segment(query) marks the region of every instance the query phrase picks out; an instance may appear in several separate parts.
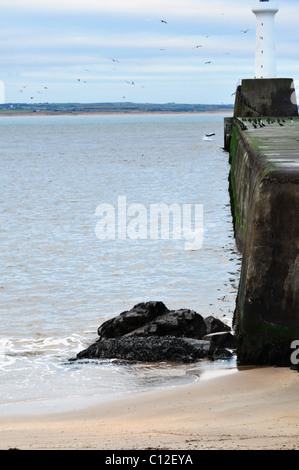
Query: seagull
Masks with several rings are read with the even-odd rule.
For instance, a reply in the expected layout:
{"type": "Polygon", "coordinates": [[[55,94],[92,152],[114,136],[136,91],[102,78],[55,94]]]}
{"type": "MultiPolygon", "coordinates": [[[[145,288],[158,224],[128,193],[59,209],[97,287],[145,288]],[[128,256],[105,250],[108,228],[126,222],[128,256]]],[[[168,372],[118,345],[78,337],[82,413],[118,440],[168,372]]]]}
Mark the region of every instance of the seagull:
{"type": "Polygon", "coordinates": [[[163,23],[167,24],[167,22],[166,21],[162,19],[161,21],[160,19],[161,23],[163,23]]]}
{"type": "Polygon", "coordinates": [[[211,132],[213,133],[206,134],[206,137],[210,137],[215,135],[215,133],[211,132]]]}
{"type": "Polygon", "coordinates": [[[114,62],[119,62],[119,60],[112,58],[109,59],[112,60],[114,62]]]}
{"type": "Polygon", "coordinates": [[[131,82],[127,81],[126,82],[131,85],[135,85],[134,81],[131,82]]]}
{"type": "Polygon", "coordinates": [[[250,30],[248,29],[246,30],[241,30],[241,32],[243,32],[245,34],[250,30]]]}
{"type": "Polygon", "coordinates": [[[206,61],[205,64],[210,64],[212,62],[210,61],[206,61]]]}
{"type": "Polygon", "coordinates": [[[201,45],[197,45],[192,48],[199,48],[204,46],[201,45]]]}

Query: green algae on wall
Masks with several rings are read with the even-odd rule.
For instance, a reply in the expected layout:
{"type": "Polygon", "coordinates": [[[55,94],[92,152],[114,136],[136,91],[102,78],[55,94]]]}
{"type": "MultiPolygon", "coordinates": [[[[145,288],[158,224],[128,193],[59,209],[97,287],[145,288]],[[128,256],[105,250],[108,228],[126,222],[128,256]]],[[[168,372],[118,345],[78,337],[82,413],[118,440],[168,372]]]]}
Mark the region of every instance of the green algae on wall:
{"type": "MultiPolygon", "coordinates": [[[[298,149],[298,163],[292,167],[288,166],[292,160],[286,156],[280,160],[273,161],[265,155],[276,151],[274,146],[281,145],[283,134],[277,138],[277,128],[273,132],[275,138],[271,138],[271,128],[265,144],[262,134],[255,134],[242,130],[236,119],[232,126],[229,150],[230,156],[230,171],[229,180],[232,212],[237,246],[242,253],[242,266],[233,324],[237,340],[238,364],[266,364],[289,365],[291,353],[290,346],[292,341],[299,338],[299,164],[299,145],[298,149]],[[265,153],[263,147],[267,147],[265,153]]],[[[288,147],[292,149],[292,158],[294,158],[294,147],[287,138],[288,147]]]]}

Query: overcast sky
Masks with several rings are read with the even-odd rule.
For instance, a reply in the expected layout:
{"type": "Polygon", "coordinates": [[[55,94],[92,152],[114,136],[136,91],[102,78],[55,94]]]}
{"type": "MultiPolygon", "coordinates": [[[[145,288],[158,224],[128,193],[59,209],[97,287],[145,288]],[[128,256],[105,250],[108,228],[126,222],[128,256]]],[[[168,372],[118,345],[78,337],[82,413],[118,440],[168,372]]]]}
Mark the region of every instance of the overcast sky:
{"type": "MultiPolygon", "coordinates": [[[[123,101],[161,103],[171,102],[182,103],[233,103],[236,84],[241,78],[254,78],[255,17],[251,10],[254,0],[0,0],[0,59],[1,69],[0,80],[4,81],[6,102],[116,102],[123,101]],[[245,33],[240,30],[250,30],[245,33]]],[[[280,10],[276,16],[276,43],[278,76],[295,78],[296,89],[299,86],[299,0],[279,0],[280,10]]]]}

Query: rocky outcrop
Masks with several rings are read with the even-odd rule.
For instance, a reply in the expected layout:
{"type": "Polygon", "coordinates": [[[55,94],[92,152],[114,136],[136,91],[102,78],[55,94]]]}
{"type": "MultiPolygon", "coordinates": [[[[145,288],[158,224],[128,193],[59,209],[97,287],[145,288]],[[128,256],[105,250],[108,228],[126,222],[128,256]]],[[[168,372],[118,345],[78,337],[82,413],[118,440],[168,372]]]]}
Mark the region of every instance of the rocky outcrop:
{"type": "Polygon", "coordinates": [[[206,326],[206,334],[209,334],[221,332],[225,332],[231,331],[231,329],[228,325],[224,324],[221,320],[212,316],[209,316],[204,319],[206,326]]]}
{"type": "Polygon", "coordinates": [[[208,334],[203,337],[203,340],[208,341],[211,343],[211,348],[212,346],[219,347],[223,347],[227,348],[234,349],[236,348],[236,344],[235,337],[232,333],[228,331],[223,331],[225,332],[217,332],[208,334]]]}
{"type": "Polygon", "coordinates": [[[226,359],[232,357],[230,337],[226,347],[225,337],[220,343],[210,339],[207,335],[212,329],[214,334],[223,331],[227,333],[230,328],[218,319],[211,317],[204,319],[200,314],[188,309],[170,310],[161,302],[147,302],[135,305],[131,310],[123,312],[119,315],[103,323],[98,329],[99,339],[77,355],[75,359],[119,359],[132,361],[153,362],[166,361],[178,363],[190,363],[203,358],[216,359],[221,358],[226,359]]]}

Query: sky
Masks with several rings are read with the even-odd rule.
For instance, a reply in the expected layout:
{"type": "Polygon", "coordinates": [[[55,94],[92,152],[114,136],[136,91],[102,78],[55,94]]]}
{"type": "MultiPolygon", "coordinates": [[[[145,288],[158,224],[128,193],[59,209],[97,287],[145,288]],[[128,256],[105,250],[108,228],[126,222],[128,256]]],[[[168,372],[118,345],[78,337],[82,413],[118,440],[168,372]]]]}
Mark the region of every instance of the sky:
{"type": "MultiPolygon", "coordinates": [[[[0,0],[0,79],[5,85],[5,103],[62,103],[69,102],[78,103],[121,102],[151,103],[233,104],[237,83],[244,78],[254,78],[255,26],[256,19],[251,10],[255,0],[0,0]]],[[[280,9],[275,18],[277,65],[277,77],[294,78],[298,96],[299,84],[299,30],[298,26],[299,10],[299,0],[279,0],[280,9]]]]}

